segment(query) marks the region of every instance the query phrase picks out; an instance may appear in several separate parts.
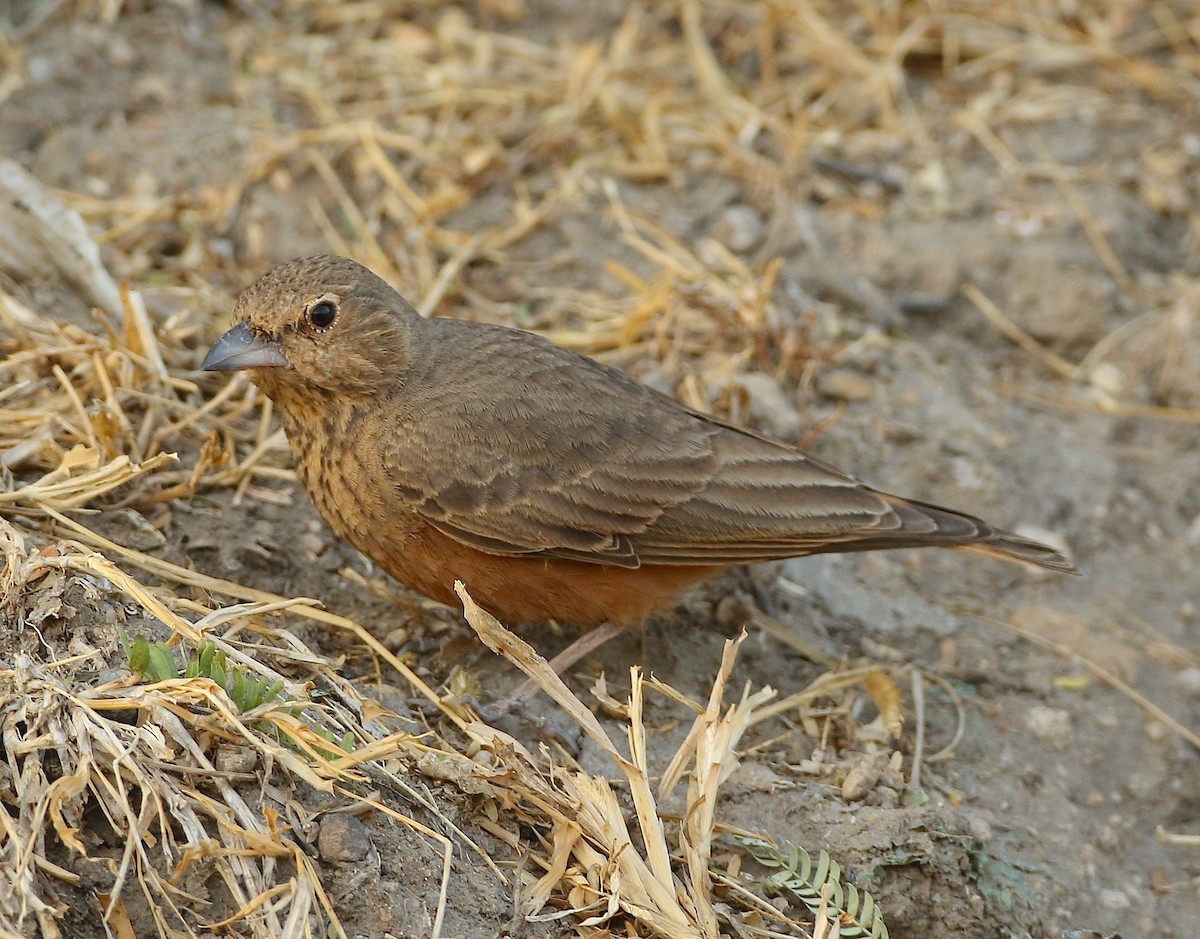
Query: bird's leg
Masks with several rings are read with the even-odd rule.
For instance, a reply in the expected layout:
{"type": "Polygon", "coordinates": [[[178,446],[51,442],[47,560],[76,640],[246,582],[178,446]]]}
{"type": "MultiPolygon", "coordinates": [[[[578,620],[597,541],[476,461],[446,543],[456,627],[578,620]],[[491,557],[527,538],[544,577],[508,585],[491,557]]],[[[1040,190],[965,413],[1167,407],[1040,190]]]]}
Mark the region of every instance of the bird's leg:
{"type": "Polygon", "coordinates": [[[555,673],[561,676],[565,671],[587,655],[601,647],[611,639],[625,631],[622,626],[611,623],[606,623],[583,634],[565,649],[553,657],[548,663],[555,673]]]}
{"type": "MultiPolygon", "coordinates": [[[[569,668],[619,634],[625,631],[623,627],[612,623],[606,623],[583,634],[548,662],[551,669],[560,676],[569,668]]],[[[532,679],[528,679],[505,698],[485,708],[481,716],[490,721],[506,715],[518,705],[524,703],[534,697],[542,688],[532,679]]]]}

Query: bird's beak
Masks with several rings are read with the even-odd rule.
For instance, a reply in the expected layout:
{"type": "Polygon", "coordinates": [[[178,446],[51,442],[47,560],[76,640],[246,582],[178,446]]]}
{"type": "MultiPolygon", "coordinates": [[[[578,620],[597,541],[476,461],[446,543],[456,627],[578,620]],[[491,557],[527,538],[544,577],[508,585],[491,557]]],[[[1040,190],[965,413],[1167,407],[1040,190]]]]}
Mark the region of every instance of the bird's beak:
{"type": "Polygon", "coordinates": [[[239,323],[224,334],[211,348],[203,361],[201,368],[208,371],[234,371],[252,368],[275,367],[289,367],[289,363],[278,342],[255,337],[245,323],[239,323]]]}

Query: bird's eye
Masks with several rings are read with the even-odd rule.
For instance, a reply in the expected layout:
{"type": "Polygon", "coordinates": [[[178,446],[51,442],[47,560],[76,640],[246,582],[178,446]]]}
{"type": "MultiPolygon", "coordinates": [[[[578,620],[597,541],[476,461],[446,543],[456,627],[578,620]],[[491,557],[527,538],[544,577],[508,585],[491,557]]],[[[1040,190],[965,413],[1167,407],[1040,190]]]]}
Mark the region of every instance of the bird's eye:
{"type": "Polygon", "coordinates": [[[313,327],[320,329],[325,329],[332,325],[336,318],[338,310],[334,304],[328,301],[320,301],[312,306],[308,313],[309,320],[313,327]]]}

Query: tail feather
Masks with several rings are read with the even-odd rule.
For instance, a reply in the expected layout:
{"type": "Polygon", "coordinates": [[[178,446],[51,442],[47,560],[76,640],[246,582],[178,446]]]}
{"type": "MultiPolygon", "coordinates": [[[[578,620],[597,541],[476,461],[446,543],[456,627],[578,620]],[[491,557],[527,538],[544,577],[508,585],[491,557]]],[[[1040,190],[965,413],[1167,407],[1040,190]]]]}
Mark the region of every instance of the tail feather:
{"type": "Polygon", "coordinates": [[[1027,563],[1057,572],[1077,575],[1082,572],[1062,551],[1043,543],[993,526],[974,516],[939,506],[878,492],[893,509],[899,523],[893,530],[829,547],[829,551],[852,551],[931,546],[958,548],[1007,560],[1027,563]]]}
{"type": "Polygon", "coordinates": [[[1083,572],[1061,551],[1039,542],[1001,530],[994,530],[992,538],[984,542],[962,545],[963,549],[1007,560],[1028,563],[1050,570],[1066,574],[1079,575],[1083,572]]]}

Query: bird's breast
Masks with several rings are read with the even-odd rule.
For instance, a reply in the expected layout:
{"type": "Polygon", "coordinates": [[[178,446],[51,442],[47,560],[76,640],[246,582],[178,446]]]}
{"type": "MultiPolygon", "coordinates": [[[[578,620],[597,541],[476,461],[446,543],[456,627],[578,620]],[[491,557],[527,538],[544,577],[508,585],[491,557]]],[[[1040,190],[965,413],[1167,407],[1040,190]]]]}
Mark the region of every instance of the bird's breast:
{"type": "Polygon", "coordinates": [[[381,554],[389,554],[401,547],[407,538],[422,526],[416,510],[403,505],[385,469],[376,437],[352,415],[327,414],[320,422],[297,420],[285,413],[285,428],[294,457],[298,477],[311,500],[334,533],[357,549],[377,560],[381,554]]]}

